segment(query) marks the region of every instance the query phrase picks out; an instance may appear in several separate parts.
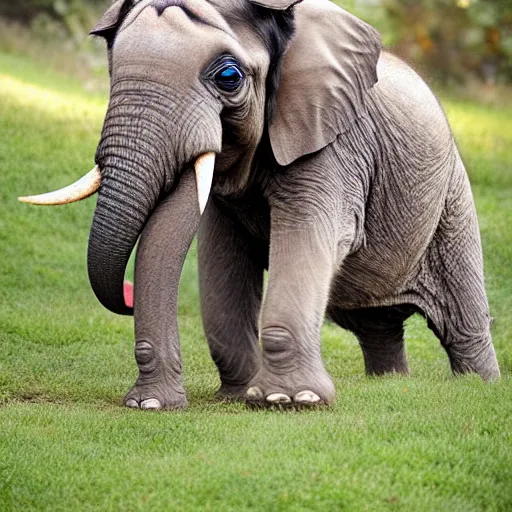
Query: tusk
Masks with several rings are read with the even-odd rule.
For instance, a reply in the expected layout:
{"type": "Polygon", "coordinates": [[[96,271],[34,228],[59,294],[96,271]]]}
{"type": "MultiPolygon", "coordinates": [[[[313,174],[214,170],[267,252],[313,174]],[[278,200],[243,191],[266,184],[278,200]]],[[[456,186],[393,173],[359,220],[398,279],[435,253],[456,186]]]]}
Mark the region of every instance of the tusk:
{"type": "Polygon", "coordinates": [[[100,188],[101,180],[101,174],[98,166],[97,166],[84,176],[74,183],[64,188],[51,192],[33,196],[19,197],[18,200],[22,202],[38,205],[60,205],[75,202],[87,198],[96,192],[100,188]]]}
{"type": "Polygon", "coordinates": [[[215,160],[216,154],[212,152],[208,152],[198,157],[195,163],[196,183],[200,214],[202,215],[206,206],[210,192],[212,183],[215,164],[215,160]]]}

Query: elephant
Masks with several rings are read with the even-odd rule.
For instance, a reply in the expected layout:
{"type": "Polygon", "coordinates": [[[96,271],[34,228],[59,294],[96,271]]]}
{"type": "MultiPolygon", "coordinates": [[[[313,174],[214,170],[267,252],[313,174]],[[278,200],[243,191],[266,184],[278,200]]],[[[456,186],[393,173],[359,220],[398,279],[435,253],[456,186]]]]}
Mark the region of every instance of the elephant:
{"type": "Polygon", "coordinates": [[[424,81],[406,63],[382,48],[380,34],[371,26],[327,0],[115,0],[91,33],[106,40],[110,78],[110,98],[92,172],[64,190],[21,199],[40,204],[71,202],[99,192],[88,244],[88,270],[91,286],[100,303],[116,314],[134,314],[136,359],[139,377],[123,400],[127,407],[152,410],[186,407],[177,319],[178,288],[184,259],[197,233],[201,315],[209,350],[220,374],[220,397],[243,400],[253,407],[300,408],[333,404],[336,390],[321,358],[321,328],[326,318],[355,334],[361,347],[367,375],[409,374],[404,341],[404,322],[415,313],[423,315],[446,351],[454,375],[473,372],[490,381],[501,374],[489,331],[491,321],[484,283],[482,251],[476,211],[467,174],[442,107],[424,81]],[[127,262],[137,242],[133,309],[125,303],[122,286],[127,262]]]}

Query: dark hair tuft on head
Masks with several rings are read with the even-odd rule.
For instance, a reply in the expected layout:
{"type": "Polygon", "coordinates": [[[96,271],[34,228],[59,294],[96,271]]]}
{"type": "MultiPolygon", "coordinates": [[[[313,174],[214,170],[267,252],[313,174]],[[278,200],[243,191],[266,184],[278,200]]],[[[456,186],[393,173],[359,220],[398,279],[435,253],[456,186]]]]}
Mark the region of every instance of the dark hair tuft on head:
{"type": "Polygon", "coordinates": [[[266,116],[267,126],[271,119],[275,108],[281,73],[281,66],[284,55],[289,43],[295,32],[295,22],[293,8],[283,11],[273,10],[250,3],[252,25],[265,45],[270,57],[270,63],[266,83],[266,116]]]}

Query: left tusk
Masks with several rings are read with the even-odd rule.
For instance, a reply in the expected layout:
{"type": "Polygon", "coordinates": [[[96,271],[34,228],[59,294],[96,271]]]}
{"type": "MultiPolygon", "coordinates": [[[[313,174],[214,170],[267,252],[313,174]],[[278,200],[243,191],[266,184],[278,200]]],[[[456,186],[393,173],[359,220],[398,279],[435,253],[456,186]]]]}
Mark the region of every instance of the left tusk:
{"type": "Polygon", "coordinates": [[[33,196],[19,197],[18,200],[22,202],[38,205],[60,205],[75,202],[87,198],[96,192],[100,188],[101,180],[101,175],[99,167],[97,166],[76,182],[66,187],[53,192],[33,196]]]}
{"type": "Polygon", "coordinates": [[[206,206],[210,193],[213,177],[216,154],[213,152],[209,152],[204,154],[197,158],[195,165],[196,183],[200,214],[202,215],[206,206]]]}

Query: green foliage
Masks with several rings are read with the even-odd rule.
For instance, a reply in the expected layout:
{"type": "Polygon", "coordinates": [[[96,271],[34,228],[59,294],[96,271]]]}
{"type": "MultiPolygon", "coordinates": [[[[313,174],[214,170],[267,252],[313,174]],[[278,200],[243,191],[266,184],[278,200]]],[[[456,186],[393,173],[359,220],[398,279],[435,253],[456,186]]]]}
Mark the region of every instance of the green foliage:
{"type": "Polygon", "coordinates": [[[119,400],[136,379],[131,319],[110,314],[97,303],[87,281],[85,259],[87,238],[95,200],[49,209],[17,203],[16,196],[49,190],[67,184],[91,168],[107,97],[84,95],[80,85],[25,60],[0,54],[0,311],[0,510],[206,510],[241,511],[416,510],[491,511],[512,510],[512,433],[509,422],[512,415],[512,230],[512,132],[506,130],[512,108],[487,108],[447,98],[443,102],[450,118],[473,183],[485,252],[487,284],[494,319],[493,336],[503,374],[503,381],[490,385],[473,376],[452,378],[445,353],[419,317],[412,318],[405,333],[413,375],[409,377],[365,378],[359,345],[351,335],[329,324],[323,328],[323,354],[338,389],[338,400],[332,409],[299,413],[253,412],[241,404],[215,403],[213,396],[219,381],[202,335],[198,297],[195,248],[186,262],[180,292],[180,326],[189,409],[183,412],[153,413],[123,409],[119,400]]]}
{"type": "Polygon", "coordinates": [[[508,0],[360,0],[355,2],[354,8],[382,31],[385,43],[406,59],[424,65],[428,70],[428,74],[446,82],[451,81],[464,82],[469,78],[478,79],[492,86],[499,81],[512,82],[512,4],[508,0]]]}
{"type": "Polygon", "coordinates": [[[4,17],[30,25],[40,37],[46,38],[63,39],[70,36],[78,45],[84,40],[89,30],[93,25],[98,13],[109,5],[109,0],[19,0],[15,2],[7,2],[0,4],[0,17],[4,17]]]}
{"type": "Polygon", "coordinates": [[[0,6],[0,15],[5,15],[17,19],[29,19],[41,12],[46,12],[56,16],[64,16],[75,10],[89,6],[95,7],[100,6],[104,7],[109,4],[109,0],[18,0],[15,2],[3,2],[0,6]]]}

